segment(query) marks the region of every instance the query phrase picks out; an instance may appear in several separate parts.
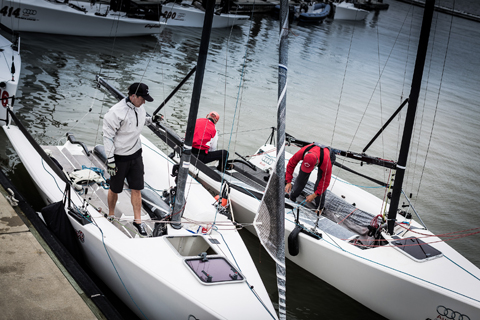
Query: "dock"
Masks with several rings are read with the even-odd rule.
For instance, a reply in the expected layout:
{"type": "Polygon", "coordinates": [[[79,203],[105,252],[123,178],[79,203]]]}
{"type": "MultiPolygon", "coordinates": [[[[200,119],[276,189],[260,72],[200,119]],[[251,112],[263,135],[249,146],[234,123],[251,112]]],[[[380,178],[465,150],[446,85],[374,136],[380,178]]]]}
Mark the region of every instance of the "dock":
{"type": "Polygon", "coordinates": [[[232,0],[232,7],[230,13],[242,14],[257,13],[269,13],[273,11],[275,7],[278,3],[266,0],[254,1],[256,0],[232,0]]]}
{"type": "Polygon", "coordinates": [[[0,300],[0,319],[11,319],[123,319],[120,315],[72,257],[48,230],[36,213],[16,190],[4,173],[0,169],[0,285],[2,289],[0,300]]]}

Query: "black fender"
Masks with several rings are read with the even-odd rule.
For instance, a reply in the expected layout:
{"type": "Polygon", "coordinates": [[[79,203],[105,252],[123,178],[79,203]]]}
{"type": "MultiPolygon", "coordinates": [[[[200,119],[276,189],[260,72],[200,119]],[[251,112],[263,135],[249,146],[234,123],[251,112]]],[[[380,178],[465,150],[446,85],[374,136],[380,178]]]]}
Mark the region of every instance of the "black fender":
{"type": "Polygon", "coordinates": [[[299,241],[298,237],[300,232],[302,231],[303,227],[299,225],[297,225],[293,231],[292,231],[288,237],[288,249],[290,256],[294,256],[298,255],[299,251],[299,241]]]}

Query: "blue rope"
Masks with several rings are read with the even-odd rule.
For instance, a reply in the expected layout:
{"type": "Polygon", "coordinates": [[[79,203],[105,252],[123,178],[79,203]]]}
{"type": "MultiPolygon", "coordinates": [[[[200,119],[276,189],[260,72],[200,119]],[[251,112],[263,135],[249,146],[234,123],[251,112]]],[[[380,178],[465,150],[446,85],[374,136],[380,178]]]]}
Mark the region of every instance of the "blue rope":
{"type": "MultiPolygon", "coordinates": [[[[366,261],[370,262],[375,264],[389,269],[406,275],[419,280],[433,285],[451,292],[462,296],[477,302],[480,302],[480,300],[476,299],[455,291],[447,288],[426,280],[418,277],[406,272],[385,265],[359,255],[353,253],[349,251],[344,249],[337,244],[332,243],[324,238],[321,238],[312,233],[311,234],[315,236],[320,240],[322,240],[331,245],[338,248],[344,252],[366,261]]],[[[443,256],[476,279],[480,281],[480,279],[468,271],[463,268],[446,256],[443,256]]],[[[296,222],[286,218],[289,221],[297,225],[296,222]]],[[[305,231],[310,231],[302,226],[301,226],[305,231]]],[[[294,212],[292,210],[287,213],[294,212]]]]}
{"type": "MultiPolygon", "coordinates": [[[[84,165],[82,165],[82,169],[88,169],[94,171],[94,172],[99,174],[104,180],[105,181],[107,180],[104,175],[104,170],[97,167],[88,167],[84,165]]],[[[99,185],[101,186],[105,189],[108,190],[109,188],[109,184],[105,183],[107,182],[103,182],[99,185]]]]}
{"type": "MultiPolygon", "coordinates": [[[[125,290],[129,296],[132,301],[145,318],[148,319],[148,318],[137,304],[135,300],[131,295],[129,291],[123,281],[111,257],[104,241],[104,234],[102,229],[95,223],[93,219],[91,220],[84,216],[87,220],[98,228],[101,234],[102,238],[102,243],[104,247],[106,253],[115,271],[125,290]]],[[[81,212],[79,212],[79,210],[75,205],[75,209],[81,214],[81,212]]]]}
{"type": "Polygon", "coordinates": [[[451,259],[444,255],[447,259],[456,265],[460,268],[462,269],[476,279],[480,281],[480,279],[467,270],[462,267],[455,262],[451,260],[451,259]]]}
{"type": "MultiPolygon", "coordinates": [[[[253,290],[253,286],[251,286],[246,278],[244,278],[246,283],[251,291],[255,296],[257,299],[264,307],[273,319],[275,319],[275,317],[266,306],[255,291],[253,290]]],[[[234,260],[235,264],[240,271],[241,271],[241,269],[236,260],[235,257],[230,249],[229,245],[228,244],[225,240],[222,233],[217,229],[219,228],[215,226],[212,226],[212,230],[215,227],[215,231],[221,236],[223,241],[227,247],[227,248],[234,260]]]]}
{"type": "MultiPolygon", "coordinates": [[[[241,269],[236,260],[235,257],[228,244],[225,240],[222,233],[217,229],[219,228],[215,225],[216,217],[215,215],[214,225],[213,223],[212,228],[213,229],[221,236],[223,241],[227,247],[228,250],[233,259],[236,266],[239,270],[241,273],[241,269]]],[[[255,296],[258,300],[264,307],[273,319],[275,319],[275,317],[266,306],[255,291],[254,291],[252,286],[249,284],[248,280],[245,279],[245,281],[251,291],[255,296]]],[[[154,150],[148,146],[145,146],[156,153],[166,159],[163,155],[159,154],[156,150],[154,150]]],[[[160,191],[162,190],[157,190],[153,188],[146,183],[145,185],[150,189],[154,191],[160,191]]],[[[187,231],[193,233],[193,232],[187,229],[187,231]]],[[[218,210],[217,209],[216,212],[216,216],[218,212],[218,210]]],[[[195,180],[198,182],[196,179],[195,180]]]]}

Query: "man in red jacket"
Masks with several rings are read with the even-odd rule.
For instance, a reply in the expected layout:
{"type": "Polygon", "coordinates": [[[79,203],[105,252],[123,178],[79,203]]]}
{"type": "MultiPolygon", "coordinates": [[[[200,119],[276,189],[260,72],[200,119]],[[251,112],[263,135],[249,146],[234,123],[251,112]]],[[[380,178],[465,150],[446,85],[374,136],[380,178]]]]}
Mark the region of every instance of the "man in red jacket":
{"type": "Polygon", "coordinates": [[[225,167],[228,158],[228,154],[227,150],[217,150],[218,134],[215,126],[219,119],[219,114],[213,110],[204,118],[199,118],[196,122],[192,146],[192,154],[205,164],[218,160],[220,164],[216,167],[219,171],[223,171],[225,167]]]}
{"type": "Polygon", "coordinates": [[[335,155],[328,147],[317,144],[311,144],[304,147],[294,154],[294,156],[289,160],[286,171],[286,183],[285,192],[290,193],[290,199],[295,202],[296,199],[300,194],[307,183],[311,172],[313,171],[316,166],[318,169],[317,178],[314,189],[314,193],[307,196],[305,201],[310,202],[314,201],[318,210],[323,210],[325,203],[325,197],[327,188],[330,182],[332,170],[332,165],[335,161],[335,155]],[[303,161],[294,185],[292,191],[292,185],[293,173],[297,165],[302,159],[303,161]]]}

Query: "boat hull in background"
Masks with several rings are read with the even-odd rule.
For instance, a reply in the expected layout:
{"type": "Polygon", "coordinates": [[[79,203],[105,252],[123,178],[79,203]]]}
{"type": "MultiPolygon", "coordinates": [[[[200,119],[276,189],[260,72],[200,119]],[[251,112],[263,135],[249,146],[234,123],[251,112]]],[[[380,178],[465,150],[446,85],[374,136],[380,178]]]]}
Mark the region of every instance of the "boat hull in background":
{"type": "MultiPolygon", "coordinates": [[[[68,4],[39,0],[35,0],[15,1],[7,0],[2,2],[2,10],[8,13],[0,16],[0,23],[12,30],[24,32],[34,32],[56,34],[79,36],[96,37],[125,37],[158,34],[163,23],[141,19],[127,17],[126,13],[109,11],[105,16],[97,15],[97,7],[89,8],[74,6],[69,6],[68,4]]],[[[104,6],[103,13],[104,15],[108,6],[104,6]]],[[[89,3],[84,2],[88,7],[89,3]]]]}

